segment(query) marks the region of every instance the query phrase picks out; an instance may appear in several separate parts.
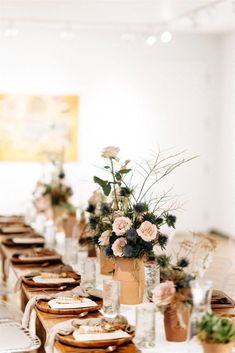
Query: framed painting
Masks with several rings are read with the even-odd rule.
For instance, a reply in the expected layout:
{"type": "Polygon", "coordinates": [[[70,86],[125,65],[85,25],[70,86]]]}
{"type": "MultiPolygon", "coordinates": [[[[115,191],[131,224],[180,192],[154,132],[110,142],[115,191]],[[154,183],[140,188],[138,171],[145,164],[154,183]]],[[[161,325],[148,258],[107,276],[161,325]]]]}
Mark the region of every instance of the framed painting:
{"type": "Polygon", "coordinates": [[[77,160],[78,154],[78,112],[79,100],[78,96],[23,95],[0,94],[0,160],[11,161],[42,161],[47,160],[49,155],[55,154],[64,155],[64,160],[73,161],[77,160]]]}

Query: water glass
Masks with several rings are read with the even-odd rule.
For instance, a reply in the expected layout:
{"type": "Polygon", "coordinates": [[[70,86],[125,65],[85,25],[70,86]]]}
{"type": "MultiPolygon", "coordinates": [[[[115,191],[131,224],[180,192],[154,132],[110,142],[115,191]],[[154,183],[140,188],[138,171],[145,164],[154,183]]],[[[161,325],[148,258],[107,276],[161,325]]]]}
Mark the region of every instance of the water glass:
{"type": "Polygon", "coordinates": [[[78,260],[78,242],[75,240],[71,238],[67,238],[66,240],[65,238],[65,250],[64,259],[63,259],[65,263],[72,266],[77,264],[78,260]]]}
{"type": "Polygon", "coordinates": [[[94,288],[96,284],[96,259],[92,258],[87,258],[83,260],[81,264],[81,286],[85,287],[86,288],[94,288]]]}
{"type": "Polygon", "coordinates": [[[145,266],[145,295],[147,299],[151,299],[153,290],[160,282],[160,270],[156,263],[146,263],[145,266]]]}
{"type": "Polygon", "coordinates": [[[145,304],[141,304],[136,307],[136,327],[135,342],[138,347],[143,348],[150,348],[155,346],[155,307],[153,303],[147,303],[145,304]]]}
{"type": "Polygon", "coordinates": [[[121,282],[110,279],[107,279],[103,280],[103,311],[105,316],[108,317],[113,318],[117,316],[119,314],[120,310],[120,283],[121,282]]]}

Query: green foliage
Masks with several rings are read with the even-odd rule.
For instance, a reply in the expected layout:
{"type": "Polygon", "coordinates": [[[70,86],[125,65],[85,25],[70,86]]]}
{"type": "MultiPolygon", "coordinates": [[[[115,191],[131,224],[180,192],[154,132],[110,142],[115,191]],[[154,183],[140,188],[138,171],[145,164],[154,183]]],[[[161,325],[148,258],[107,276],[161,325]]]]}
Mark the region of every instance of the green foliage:
{"type": "Polygon", "coordinates": [[[157,256],[157,265],[161,268],[168,268],[170,266],[171,260],[170,256],[168,256],[164,254],[157,256]]]}
{"type": "Polygon", "coordinates": [[[230,319],[219,316],[213,313],[206,313],[197,324],[198,333],[198,337],[201,342],[224,344],[235,341],[235,325],[230,319]]]}
{"type": "Polygon", "coordinates": [[[94,181],[94,182],[98,184],[102,189],[105,195],[105,196],[109,196],[109,195],[111,191],[111,183],[109,181],[105,180],[102,179],[96,176],[95,175],[93,179],[94,181]]]}

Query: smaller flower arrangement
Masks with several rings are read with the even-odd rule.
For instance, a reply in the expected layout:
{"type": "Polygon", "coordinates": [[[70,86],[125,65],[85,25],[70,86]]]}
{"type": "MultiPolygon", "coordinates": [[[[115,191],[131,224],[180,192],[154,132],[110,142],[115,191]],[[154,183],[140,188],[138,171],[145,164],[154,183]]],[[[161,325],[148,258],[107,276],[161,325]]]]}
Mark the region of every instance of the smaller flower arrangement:
{"type": "Polygon", "coordinates": [[[53,177],[50,183],[47,183],[40,181],[37,184],[36,189],[33,194],[34,198],[34,203],[39,210],[40,211],[44,211],[44,209],[56,207],[60,207],[64,209],[69,213],[73,213],[75,210],[75,208],[70,201],[70,199],[73,194],[71,187],[66,184],[64,180],[66,174],[61,169],[57,176],[53,177]]]}
{"type": "Polygon", "coordinates": [[[212,258],[212,256],[216,248],[216,242],[211,237],[198,233],[192,233],[192,238],[180,241],[174,246],[175,254],[175,261],[171,261],[173,256],[168,256],[165,254],[157,255],[157,262],[160,269],[160,284],[156,286],[153,292],[153,301],[160,310],[165,311],[168,305],[176,306],[178,313],[186,307],[190,307],[192,304],[190,285],[190,281],[200,276],[208,267],[212,258]]]}
{"type": "Polygon", "coordinates": [[[90,227],[95,233],[93,240],[98,246],[102,248],[108,257],[139,258],[153,255],[153,247],[157,246],[164,250],[167,242],[167,237],[161,232],[161,228],[165,223],[170,227],[175,227],[176,217],[170,212],[176,208],[171,206],[167,208],[165,203],[170,200],[167,192],[162,195],[158,195],[156,187],[159,182],[176,168],[190,160],[190,159],[179,158],[179,154],[173,155],[165,155],[158,152],[151,161],[144,162],[140,164],[136,163],[134,170],[130,166],[130,161],[119,162],[119,147],[110,146],[103,149],[102,153],[105,163],[103,170],[108,176],[101,177],[94,176],[94,182],[99,185],[100,190],[95,192],[89,202],[87,211],[90,215],[89,220],[90,227]],[[138,174],[135,187],[133,184],[133,178],[138,174]]]}
{"type": "Polygon", "coordinates": [[[160,268],[160,277],[161,283],[155,287],[153,291],[153,295],[152,300],[161,311],[165,311],[168,305],[174,306],[177,310],[179,312],[187,307],[189,307],[192,305],[192,301],[190,287],[190,281],[196,278],[194,275],[187,273],[184,266],[188,266],[188,262],[182,263],[181,266],[172,264],[170,257],[165,255],[161,255],[157,257],[157,261],[160,268]]]}

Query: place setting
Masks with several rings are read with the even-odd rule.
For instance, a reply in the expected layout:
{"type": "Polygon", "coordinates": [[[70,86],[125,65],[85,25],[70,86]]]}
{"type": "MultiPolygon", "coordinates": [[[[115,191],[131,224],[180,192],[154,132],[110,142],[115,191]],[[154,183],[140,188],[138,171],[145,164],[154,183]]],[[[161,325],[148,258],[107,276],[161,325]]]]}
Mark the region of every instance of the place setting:
{"type": "Polygon", "coordinates": [[[57,253],[54,249],[46,248],[35,248],[23,253],[16,253],[11,256],[11,263],[20,266],[29,266],[27,267],[39,266],[45,264],[49,265],[55,263],[61,263],[62,257],[61,255],[57,253]]]}
{"type": "Polygon", "coordinates": [[[2,241],[2,244],[8,247],[16,248],[39,247],[44,247],[45,243],[45,241],[43,237],[39,235],[35,234],[30,235],[30,237],[27,233],[25,234],[21,234],[17,236],[16,235],[9,237],[8,237],[2,241]]]}

